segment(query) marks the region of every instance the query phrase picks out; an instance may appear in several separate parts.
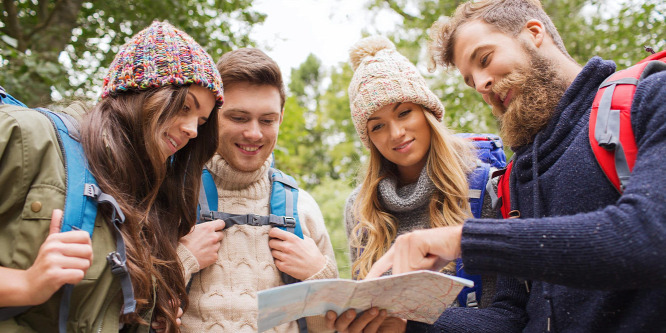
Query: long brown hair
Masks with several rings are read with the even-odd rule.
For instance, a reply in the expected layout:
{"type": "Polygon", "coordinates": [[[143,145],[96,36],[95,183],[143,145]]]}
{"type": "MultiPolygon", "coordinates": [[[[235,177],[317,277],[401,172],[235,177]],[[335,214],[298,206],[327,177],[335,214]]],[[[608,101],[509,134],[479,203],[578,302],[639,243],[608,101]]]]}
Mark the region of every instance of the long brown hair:
{"type": "MultiPolygon", "coordinates": [[[[122,318],[122,322],[146,324],[139,315],[149,307],[155,296],[154,315],[166,318],[168,331],[179,331],[176,320],[179,299],[184,310],[187,306],[187,300],[182,266],[177,258],[176,250],[178,239],[187,234],[195,223],[197,200],[201,173],[204,165],[216,151],[218,138],[217,107],[211,112],[208,122],[198,128],[198,135],[165,162],[165,156],[160,147],[161,137],[173,118],[182,111],[188,91],[188,87],[165,86],[142,91],[130,91],[113,94],[103,99],[90,110],[82,122],[82,143],[91,171],[102,190],[116,199],[126,219],[120,229],[127,249],[127,262],[137,303],[137,311],[133,314],[122,318]]],[[[104,207],[100,207],[103,213],[110,214],[104,207]]]]}
{"type": "MultiPolygon", "coordinates": [[[[424,113],[431,130],[431,143],[425,167],[428,175],[437,189],[430,199],[429,206],[430,228],[462,224],[466,218],[471,217],[471,213],[468,198],[468,187],[467,176],[476,164],[472,146],[463,139],[455,136],[428,111],[424,109],[424,113]]],[[[357,259],[352,265],[352,274],[355,279],[363,279],[373,264],[387,251],[396,237],[398,227],[395,218],[382,207],[378,197],[378,186],[381,180],[387,177],[397,177],[397,169],[393,163],[384,158],[371,141],[370,146],[370,156],[357,199],[353,207],[353,217],[359,221],[350,234],[350,245],[356,252],[357,259]]]]}

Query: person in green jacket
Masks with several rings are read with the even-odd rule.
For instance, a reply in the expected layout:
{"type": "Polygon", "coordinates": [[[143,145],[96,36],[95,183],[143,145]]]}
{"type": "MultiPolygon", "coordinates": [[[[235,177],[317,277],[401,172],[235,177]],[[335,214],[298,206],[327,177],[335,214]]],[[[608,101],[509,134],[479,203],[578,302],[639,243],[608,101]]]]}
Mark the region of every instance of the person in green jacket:
{"type": "Polygon", "coordinates": [[[116,249],[114,228],[110,221],[111,210],[100,204],[92,238],[84,231],[59,232],[66,193],[66,176],[62,149],[50,120],[38,111],[11,105],[0,105],[0,248],[0,310],[25,306],[28,310],[8,318],[0,318],[0,332],[57,332],[63,284],[74,284],[66,326],[68,332],[148,332],[151,320],[159,319],[161,331],[179,331],[179,312],[187,306],[186,287],[176,253],[178,239],[188,233],[195,223],[199,181],[204,165],[216,152],[218,135],[217,112],[223,101],[221,78],[211,57],[189,35],[165,22],[155,22],[136,35],[119,50],[104,79],[100,100],[88,111],[79,103],[62,111],[76,118],[80,126],[81,142],[89,168],[103,192],[114,197],[126,218],[119,230],[126,247],[128,268],[136,305],[134,313],[122,315],[123,296],[119,278],[113,275],[105,257],[116,249]]]}

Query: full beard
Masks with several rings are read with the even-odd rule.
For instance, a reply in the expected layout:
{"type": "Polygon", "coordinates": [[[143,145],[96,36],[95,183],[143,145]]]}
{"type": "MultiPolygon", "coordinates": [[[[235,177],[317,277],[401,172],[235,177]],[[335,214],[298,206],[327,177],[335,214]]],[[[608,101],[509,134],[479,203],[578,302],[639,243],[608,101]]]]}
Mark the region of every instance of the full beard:
{"type": "Polygon", "coordinates": [[[530,65],[520,68],[509,74],[493,86],[492,90],[495,95],[505,97],[510,89],[514,89],[514,95],[507,109],[495,98],[491,98],[492,111],[499,122],[500,134],[506,144],[510,147],[519,147],[532,143],[537,133],[544,128],[555,113],[555,109],[561,98],[568,87],[568,83],[559,74],[554,64],[528,47],[523,45],[523,48],[530,58],[530,65]]]}

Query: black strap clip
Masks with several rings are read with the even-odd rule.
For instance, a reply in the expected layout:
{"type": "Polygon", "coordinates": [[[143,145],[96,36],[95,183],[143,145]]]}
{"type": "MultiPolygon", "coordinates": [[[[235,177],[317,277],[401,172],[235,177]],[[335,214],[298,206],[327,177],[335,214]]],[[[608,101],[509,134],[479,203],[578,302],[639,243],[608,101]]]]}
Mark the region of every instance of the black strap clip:
{"type": "Polygon", "coordinates": [[[200,213],[200,221],[205,222],[212,221],[214,220],[212,211],[205,210],[201,210],[200,213]]]}
{"type": "Polygon", "coordinates": [[[278,227],[295,228],[296,224],[295,218],[293,217],[281,216],[277,216],[276,215],[277,219],[271,219],[269,223],[272,227],[278,227]]]}
{"type": "Polygon", "coordinates": [[[247,214],[246,217],[246,224],[252,226],[261,226],[262,224],[261,217],[260,215],[252,214],[247,214]]]}

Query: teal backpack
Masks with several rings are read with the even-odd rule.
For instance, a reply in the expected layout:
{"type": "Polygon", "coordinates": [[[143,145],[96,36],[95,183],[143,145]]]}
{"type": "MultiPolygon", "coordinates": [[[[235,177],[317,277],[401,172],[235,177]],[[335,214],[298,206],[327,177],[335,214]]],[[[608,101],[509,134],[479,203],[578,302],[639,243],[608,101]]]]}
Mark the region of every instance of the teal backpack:
{"type": "MultiPolygon", "coordinates": [[[[102,192],[87,166],[87,162],[81,145],[78,124],[75,119],[66,114],[53,112],[42,108],[36,110],[49,118],[55,129],[62,154],[65,159],[66,181],[66,194],[62,226],[60,231],[83,230],[89,233],[91,239],[94,229],[98,204],[108,204],[112,206],[112,223],[114,227],[116,242],[116,251],[109,253],[107,259],[113,275],[119,279],[124,299],[123,314],[129,314],[134,312],[136,308],[132,284],[126,264],[126,258],[125,245],[119,229],[125,218],[115,199],[109,195],[102,192]]],[[[70,301],[74,285],[67,284],[62,287],[63,291],[59,312],[59,333],[65,333],[69,312],[70,301]]],[[[0,322],[21,314],[29,310],[30,306],[6,307],[0,308],[0,322]]],[[[4,104],[28,107],[7,93],[0,86],[0,105],[4,104]]]]}

